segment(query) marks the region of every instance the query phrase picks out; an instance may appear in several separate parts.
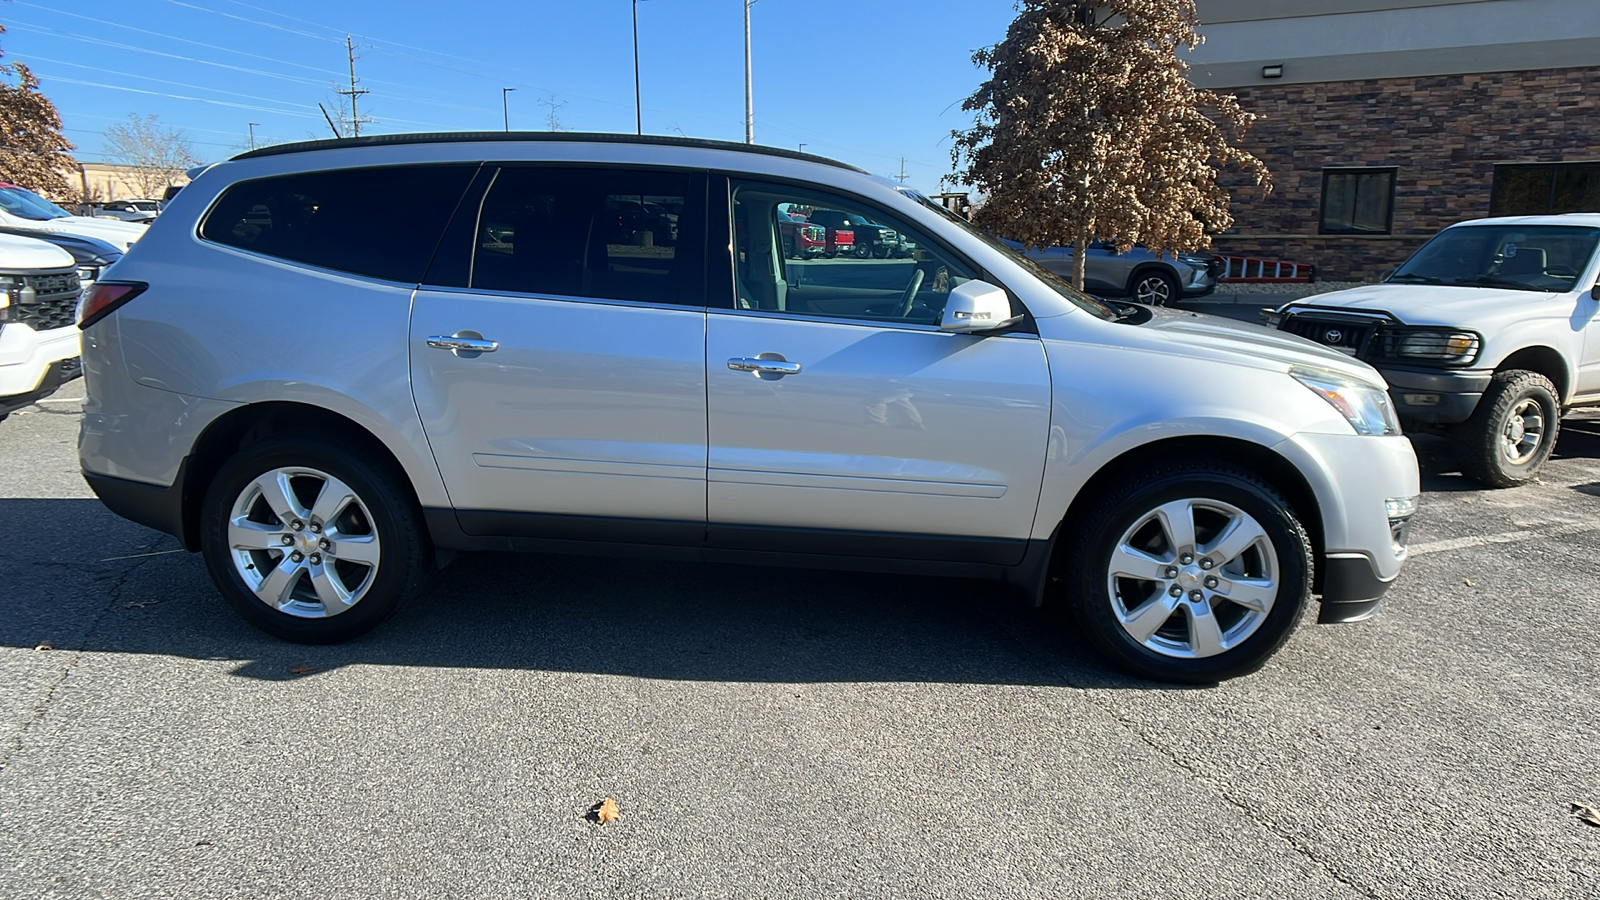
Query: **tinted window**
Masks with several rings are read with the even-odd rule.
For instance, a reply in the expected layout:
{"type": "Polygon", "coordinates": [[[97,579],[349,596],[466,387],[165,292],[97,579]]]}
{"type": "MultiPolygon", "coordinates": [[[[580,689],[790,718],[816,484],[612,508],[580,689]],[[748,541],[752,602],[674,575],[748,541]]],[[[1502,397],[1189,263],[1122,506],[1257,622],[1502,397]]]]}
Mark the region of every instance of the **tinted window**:
{"type": "Polygon", "coordinates": [[[794,188],[742,183],[734,191],[735,298],[738,308],[768,310],[807,315],[931,324],[938,323],[951,289],[976,277],[975,272],[894,218],[865,212],[857,203],[794,188]]]}
{"type": "Polygon", "coordinates": [[[500,172],[486,196],[478,222],[469,287],[484,290],[692,305],[704,304],[704,179],[687,173],[621,169],[533,167],[507,167],[500,172]]]}
{"type": "Polygon", "coordinates": [[[1600,240],[1600,229],[1564,226],[1479,225],[1448,228],[1428,242],[1388,280],[1403,283],[1439,283],[1471,286],[1520,288],[1532,291],[1569,291],[1578,286],[1577,279],[1586,270],[1600,240]]]}
{"type": "Polygon", "coordinates": [[[1392,207],[1396,170],[1392,167],[1366,169],[1325,169],[1320,233],[1389,234],[1392,226],[1392,207]]]}
{"type": "Polygon", "coordinates": [[[206,219],[200,232],[207,240],[309,265],[398,282],[419,282],[475,167],[467,165],[351,169],[301,173],[243,182],[226,189],[206,219]]]}
{"type": "Polygon", "coordinates": [[[1554,214],[1574,212],[1600,212],[1600,163],[1566,163],[1562,164],[1500,165],[1495,166],[1490,214],[1496,216],[1554,214]]]}

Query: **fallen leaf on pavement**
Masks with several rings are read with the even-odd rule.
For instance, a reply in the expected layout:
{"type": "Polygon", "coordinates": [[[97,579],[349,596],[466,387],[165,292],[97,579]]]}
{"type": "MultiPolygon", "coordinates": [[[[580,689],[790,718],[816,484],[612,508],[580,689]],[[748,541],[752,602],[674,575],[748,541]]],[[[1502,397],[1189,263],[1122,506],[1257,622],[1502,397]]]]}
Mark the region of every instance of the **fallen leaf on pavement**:
{"type": "Polygon", "coordinates": [[[52,643],[48,641],[44,641],[36,645],[34,649],[36,651],[46,651],[53,650],[54,648],[52,643]]]}
{"type": "Polygon", "coordinates": [[[312,672],[317,671],[317,667],[310,665],[301,665],[292,667],[289,670],[290,673],[296,675],[306,674],[312,672]]]}
{"type": "Polygon", "coordinates": [[[602,826],[619,819],[619,811],[616,802],[608,797],[590,809],[590,818],[602,826]]]}
{"type": "Polygon", "coordinates": [[[1469,579],[1464,579],[1464,586],[1475,586],[1474,582],[1469,579]]]}
{"type": "Polygon", "coordinates": [[[1587,824],[1593,826],[1600,827],[1600,810],[1582,803],[1573,802],[1569,804],[1571,814],[1587,824]]]}

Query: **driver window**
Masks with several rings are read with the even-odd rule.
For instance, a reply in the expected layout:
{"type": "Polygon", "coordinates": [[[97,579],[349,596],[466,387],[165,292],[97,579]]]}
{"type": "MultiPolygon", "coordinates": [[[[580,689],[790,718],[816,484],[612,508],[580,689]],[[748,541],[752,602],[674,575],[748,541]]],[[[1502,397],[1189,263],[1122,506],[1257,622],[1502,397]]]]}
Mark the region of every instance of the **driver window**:
{"type": "Polygon", "coordinates": [[[772,185],[736,184],[733,196],[736,300],[738,308],[827,317],[929,324],[937,324],[952,288],[975,277],[971,269],[938,250],[898,220],[859,203],[832,196],[772,185]]]}

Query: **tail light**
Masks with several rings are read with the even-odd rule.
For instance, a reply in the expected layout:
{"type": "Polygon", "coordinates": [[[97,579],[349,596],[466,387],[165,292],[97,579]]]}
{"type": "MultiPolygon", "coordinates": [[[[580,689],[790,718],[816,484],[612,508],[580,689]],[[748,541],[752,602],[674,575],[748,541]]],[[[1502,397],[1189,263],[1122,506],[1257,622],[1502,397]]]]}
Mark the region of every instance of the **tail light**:
{"type": "Polygon", "coordinates": [[[91,286],[81,302],[78,327],[82,330],[86,329],[107,316],[147,289],[148,284],[140,282],[100,281],[91,286]]]}

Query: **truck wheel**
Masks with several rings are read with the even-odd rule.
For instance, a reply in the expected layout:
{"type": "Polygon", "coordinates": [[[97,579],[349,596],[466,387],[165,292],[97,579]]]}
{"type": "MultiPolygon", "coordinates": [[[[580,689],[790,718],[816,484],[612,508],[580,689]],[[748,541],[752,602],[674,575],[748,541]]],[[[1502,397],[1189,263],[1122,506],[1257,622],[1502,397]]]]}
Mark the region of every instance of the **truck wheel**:
{"type": "Polygon", "coordinates": [[[1080,521],[1088,524],[1067,548],[1064,603],[1072,621],[1100,653],[1124,671],[1149,679],[1187,683],[1211,683],[1256,671],[1281,647],[1297,624],[1308,601],[1314,559],[1307,533],[1284,498],[1269,485],[1243,470],[1221,463],[1199,461],[1163,466],[1110,490],[1080,521]]]}
{"type": "Polygon", "coordinates": [[[1461,464],[1464,474],[1490,487],[1504,488],[1525,484],[1534,479],[1551,454],[1558,438],[1560,423],[1560,404],[1553,384],[1544,375],[1524,370],[1508,370],[1495,375],[1469,420],[1460,427],[1463,440],[1461,464]]]}
{"type": "Polygon", "coordinates": [[[298,643],[323,644],[349,640],[375,627],[421,587],[432,554],[409,488],[358,449],[300,433],[271,437],[246,447],[222,466],[204,500],[201,539],[202,554],[212,579],[224,597],[243,618],[272,635],[298,643]]]}

